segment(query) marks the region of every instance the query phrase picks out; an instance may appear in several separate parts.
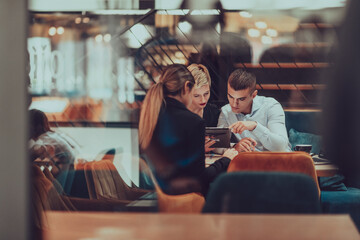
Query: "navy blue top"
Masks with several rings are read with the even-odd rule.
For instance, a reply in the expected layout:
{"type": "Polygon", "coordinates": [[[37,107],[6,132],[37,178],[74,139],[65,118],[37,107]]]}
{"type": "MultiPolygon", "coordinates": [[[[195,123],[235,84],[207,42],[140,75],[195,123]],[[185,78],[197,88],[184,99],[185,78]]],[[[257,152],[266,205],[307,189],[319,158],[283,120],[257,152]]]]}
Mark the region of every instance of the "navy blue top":
{"type": "Polygon", "coordinates": [[[202,118],[188,110],[184,104],[172,98],[165,98],[165,101],[160,111],[158,121],[154,131],[152,139],[149,146],[145,152],[149,160],[155,171],[155,175],[163,191],[169,194],[180,194],[188,192],[201,192],[206,193],[209,183],[220,173],[226,170],[230,160],[227,158],[222,158],[207,168],[205,168],[205,153],[204,149],[205,133],[205,123],[202,118]]]}
{"type": "Polygon", "coordinates": [[[203,116],[204,121],[205,119],[205,123],[206,127],[217,127],[219,116],[221,111],[220,110],[215,104],[208,103],[204,109],[203,116]]]}

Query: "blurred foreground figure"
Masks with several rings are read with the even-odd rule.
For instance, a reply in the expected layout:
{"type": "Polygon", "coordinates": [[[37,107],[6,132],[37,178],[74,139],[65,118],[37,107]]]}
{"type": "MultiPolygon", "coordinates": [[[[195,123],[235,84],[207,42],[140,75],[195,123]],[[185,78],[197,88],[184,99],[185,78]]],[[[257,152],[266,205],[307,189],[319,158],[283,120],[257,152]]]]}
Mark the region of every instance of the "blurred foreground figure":
{"type": "Polygon", "coordinates": [[[360,116],[360,73],[359,69],[360,63],[360,19],[357,14],[360,10],[360,1],[354,0],[349,2],[344,21],[339,38],[339,47],[334,69],[328,77],[328,88],[325,96],[324,107],[324,121],[325,125],[324,132],[325,144],[328,158],[337,164],[344,175],[347,186],[360,188],[360,126],[359,122],[360,116]]]}
{"type": "MultiPolygon", "coordinates": [[[[74,170],[74,163],[76,152],[75,147],[75,143],[65,136],[59,133],[52,131],[50,128],[48,120],[45,114],[41,111],[36,109],[32,109],[29,113],[30,120],[29,133],[29,145],[30,157],[31,161],[47,161],[50,166],[52,167],[51,172],[55,177],[59,177],[61,172],[63,176],[67,174],[69,170],[74,170]]],[[[66,181],[66,177],[62,181],[58,179],[63,186],[62,182],[66,181]]]]}

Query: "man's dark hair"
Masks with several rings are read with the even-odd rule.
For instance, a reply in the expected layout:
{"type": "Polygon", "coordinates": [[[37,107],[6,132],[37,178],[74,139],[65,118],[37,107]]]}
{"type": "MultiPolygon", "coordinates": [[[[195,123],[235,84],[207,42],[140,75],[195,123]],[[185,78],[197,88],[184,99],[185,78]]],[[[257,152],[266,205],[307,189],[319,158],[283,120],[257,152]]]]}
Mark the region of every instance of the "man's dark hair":
{"type": "Polygon", "coordinates": [[[247,72],[246,71],[241,69],[236,69],[238,70],[233,71],[229,77],[228,80],[228,82],[231,88],[233,88],[235,91],[247,89],[249,88],[250,92],[251,93],[255,91],[256,89],[256,78],[254,74],[247,72]]]}

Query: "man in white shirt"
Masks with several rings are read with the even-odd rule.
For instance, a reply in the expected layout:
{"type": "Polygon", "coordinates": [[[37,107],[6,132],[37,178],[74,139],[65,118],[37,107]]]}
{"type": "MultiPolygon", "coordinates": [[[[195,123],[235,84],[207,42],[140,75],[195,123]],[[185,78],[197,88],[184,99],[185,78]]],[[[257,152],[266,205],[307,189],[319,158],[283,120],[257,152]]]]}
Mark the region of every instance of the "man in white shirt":
{"type": "Polygon", "coordinates": [[[235,135],[239,141],[235,146],[236,150],[240,152],[263,151],[291,151],[291,146],[289,142],[285,125],[285,115],[282,107],[279,102],[274,99],[269,97],[257,96],[256,83],[256,76],[241,69],[237,69],[229,76],[228,83],[228,97],[229,103],[222,108],[218,123],[218,127],[229,127],[235,135]]]}

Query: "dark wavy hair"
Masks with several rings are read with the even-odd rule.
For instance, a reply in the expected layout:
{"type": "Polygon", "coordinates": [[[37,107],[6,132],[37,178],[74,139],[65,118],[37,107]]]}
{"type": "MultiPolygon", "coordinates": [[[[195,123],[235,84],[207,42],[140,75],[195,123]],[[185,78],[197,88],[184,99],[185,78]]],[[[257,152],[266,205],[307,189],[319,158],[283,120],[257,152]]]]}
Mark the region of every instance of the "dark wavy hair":
{"type": "Polygon", "coordinates": [[[29,138],[32,139],[36,140],[40,135],[49,131],[53,132],[52,131],[50,128],[49,124],[48,119],[44,112],[41,111],[36,109],[31,109],[29,112],[29,118],[30,122],[29,131],[29,138]]]}

